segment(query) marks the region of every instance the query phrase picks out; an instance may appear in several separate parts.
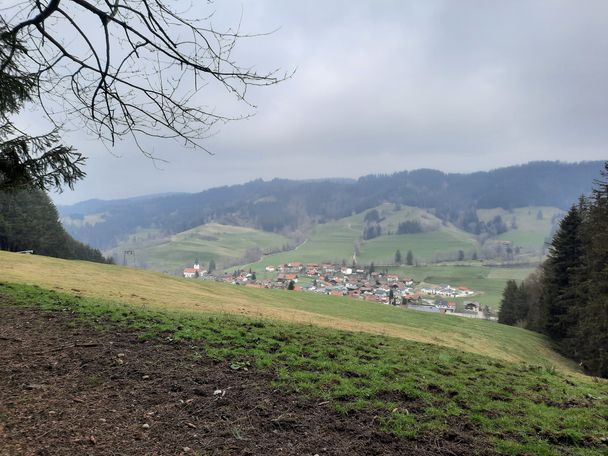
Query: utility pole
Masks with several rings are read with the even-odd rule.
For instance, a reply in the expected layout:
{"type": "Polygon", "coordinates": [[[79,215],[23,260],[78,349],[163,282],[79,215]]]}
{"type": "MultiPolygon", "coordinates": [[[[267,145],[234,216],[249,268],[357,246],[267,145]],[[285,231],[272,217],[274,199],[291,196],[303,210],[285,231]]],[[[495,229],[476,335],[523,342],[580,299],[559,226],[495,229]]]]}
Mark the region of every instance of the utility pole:
{"type": "Polygon", "coordinates": [[[133,265],[135,265],[135,254],[134,250],[124,250],[123,253],[123,266],[126,266],[127,264],[127,260],[126,262],[127,255],[133,256],[132,257],[133,261],[133,265]]]}

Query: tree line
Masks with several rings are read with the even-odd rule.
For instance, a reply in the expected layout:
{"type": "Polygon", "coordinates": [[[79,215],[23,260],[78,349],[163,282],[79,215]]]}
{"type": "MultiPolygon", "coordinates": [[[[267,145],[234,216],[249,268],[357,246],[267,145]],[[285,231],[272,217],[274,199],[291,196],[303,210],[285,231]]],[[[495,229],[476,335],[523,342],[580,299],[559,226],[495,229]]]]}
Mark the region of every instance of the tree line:
{"type": "Polygon", "coordinates": [[[97,262],[112,262],[103,257],[101,252],[73,239],[63,228],[59,220],[57,211],[50,199],[43,191],[36,189],[25,189],[27,190],[0,191],[0,250],[17,251],[33,250],[37,254],[68,259],[76,259],[97,262]]]}
{"type": "Polygon", "coordinates": [[[507,282],[503,295],[498,322],[511,325],[518,325],[547,335],[558,344],[559,349],[566,355],[576,360],[589,374],[608,378],[608,162],[605,162],[600,179],[594,181],[594,188],[590,196],[582,196],[562,220],[551,242],[547,259],[535,273],[519,284],[514,281],[507,282]]]}
{"type": "Polygon", "coordinates": [[[370,214],[364,224],[375,227],[366,234],[377,235],[376,223],[380,222],[380,216],[372,209],[385,202],[429,209],[435,215],[446,223],[452,223],[474,234],[502,232],[507,224],[499,219],[484,224],[476,215],[476,209],[498,207],[509,208],[544,205],[558,207],[565,210],[582,193],[591,191],[591,179],[596,175],[600,162],[587,162],[576,164],[543,162],[472,174],[445,174],[438,171],[422,170],[378,176],[367,176],[354,181],[294,181],[282,179],[267,181],[257,180],[244,184],[216,188],[193,194],[176,194],[121,201],[94,202],[60,209],[63,216],[77,216],[104,212],[104,221],[95,225],[77,224],[67,227],[70,233],[80,240],[102,249],[112,248],[139,227],[154,227],[168,234],[180,232],[210,222],[234,224],[287,234],[308,229],[318,223],[323,223],[361,213],[370,214]]]}

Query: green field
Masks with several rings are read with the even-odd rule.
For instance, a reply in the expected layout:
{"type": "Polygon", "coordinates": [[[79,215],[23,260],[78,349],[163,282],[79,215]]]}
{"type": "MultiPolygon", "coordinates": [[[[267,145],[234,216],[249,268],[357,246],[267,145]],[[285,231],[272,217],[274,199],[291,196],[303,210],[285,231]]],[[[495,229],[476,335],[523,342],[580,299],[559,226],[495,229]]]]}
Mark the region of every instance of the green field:
{"type": "MultiPolygon", "coordinates": [[[[408,220],[419,220],[427,232],[401,235],[391,234],[365,241],[361,240],[366,211],[335,221],[315,226],[306,240],[294,250],[263,256],[260,261],[243,265],[242,268],[255,270],[261,279],[275,276],[264,272],[264,267],[296,261],[304,263],[341,262],[352,263],[356,244],[360,254],[356,257],[358,264],[387,264],[393,262],[396,250],[400,250],[404,259],[408,250],[412,250],[416,262],[422,265],[415,268],[403,267],[396,270],[400,275],[413,277],[418,281],[466,286],[482,293],[474,299],[497,310],[506,281],[510,279],[521,280],[532,272],[532,268],[488,268],[477,262],[464,263],[460,266],[438,262],[440,260],[455,259],[461,249],[469,259],[473,252],[479,252],[481,247],[473,236],[449,224],[445,225],[433,215],[423,209],[404,206],[398,208],[388,203],[376,207],[382,219],[381,224],[384,232],[396,232],[399,223],[408,220]]],[[[129,241],[114,252],[120,262],[122,250],[129,249],[135,250],[138,265],[159,271],[177,273],[197,259],[205,266],[213,258],[218,264],[235,261],[256,249],[260,253],[292,243],[287,237],[254,229],[214,224],[208,224],[173,236],[169,239],[154,240],[159,234],[152,229],[133,235],[129,241]]],[[[529,252],[535,252],[529,261],[539,261],[542,243],[550,233],[552,216],[560,213],[559,209],[546,207],[529,207],[508,211],[501,209],[478,210],[478,217],[487,221],[499,214],[509,226],[514,219],[516,227],[501,235],[498,239],[509,240],[529,252]],[[542,211],[543,219],[537,219],[538,211],[542,211]]]]}
{"type": "Polygon", "coordinates": [[[248,228],[216,224],[206,224],[164,239],[149,240],[151,236],[149,232],[137,233],[131,236],[130,240],[107,254],[114,254],[116,258],[121,259],[121,251],[126,250],[134,250],[137,265],[158,271],[173,273],[180,273],[184,267],[190,267],[197,258],[202,264],[203,268],[207,267],[210,260],[214,260],[218,266],[223,263],[243,258],[250,251],[256,249],[263,252],[273,249],[280,249],[292,241],[281,235],[248,228]]]}
{"type": "MultiPolygon", "coordinates": [[[[412,250],[417,260],[425,262],[434,260],[441,255],[444,259],[457,255],[459,250],[463,250],[469,254],[478,249],[478,243],[471,235],[451,225],[444,226],[439,219],[423,209],[404,206],[395,211],[394,205],[386,203],[376,208],[384,219],[381,223],[384,232],[396,232],[398,224],[406,220],[419,220],[424,227],[433,231],[415,234],[395,235],[385,235],[366,241],[360,241],[360,253],[356,259],[361,264],[373,262],[386,264],[393,262],[396,250],[400,249],[405,259],[407,250],[412,250]]],[[[309,235],[307,241],[294,251],[265,256],[262,260],[256,263],[244,265],[243,268],[251,268],[262,271],[267,265],[277,265],[295,261],[306,263],[311,262],[315,263],[326,262],[340,263],[344,261],[351,264],[355,250],[355,244],[361,239],[366,211],[359,214],[316,226],[309,235]]]]}
{"type": "Polygon", "coordinates": [[[519,246],[530,252],[539,253],[547,239],[550,235],[552,230],[552,220],[554,216],[564,215],[563,211],[555,207],[533,206],[535,207],[516,208],[510,211],[498,208],[492,209],[481,209],[477,211],[479,220],[488,221],[499,214],[509,228],[507,232],[497,237],[502,240],[511,241],[514,246],[519,246]],[[516,228],[511,228],[512,221],[515,221],[516,228]],[[542,219],[537,218],[539,211],[542,213],[542,219]]]}
{"type": "MultiPolygon", "coordinates": [[[[360,412],[375,416],[368,425],[406,440],[441,443],[465,435],[474,441],[474,447],[497,454],[520,455],[605,455],[608,424],[608,383],[603,380],[593,380],[576,373],[572,363],[562,360],[552,351],[543,337],[523,330],[493,323],[390,309],[381,305],[364,303],[348,312],[366,321],[408,324],[422,335],[435,330],[459,342],[460,348],[446,348],[432,339],[426,343],[370,334],[235,315],[226,312],[208,314],[184,308],[177,310],[167,302],[163,308],[124,303],[141,291],[138,286],[122,288],[125,299],[108,299],[98,296],[84,296],[81,289],[63,293],[21,284],[0,283],[0,293],[10,305],[35,306],[51,311],[70,312],[111,332],[122,326],[136,331],[142,341],[157,338],[203,342],[193,347],[191,363],[207,355],[229,370],[253,369],[268,372],[273,386],[332,408],[347,422],[349,417],[360,412]],[[483,354],[478,352],[496,341],[501,342],[483,354]]],[[[328,315],[342,315],[343,300],[329,300],[313,296],[307,308],[328,315]]],[[[52,276],[54,267],[63,267],[63,277],[70,275],[69,261],[44,264],[52,276]]],[[[123,268],[112,266],[96,267],[101,276],[123,268]]],[[[27,264],[10,256],[2,254],[0,258],[15,266],[27,264]]],[[[160,276],[136,271],[162,287],[160,276]]],[[[280,293],[287,308],[295,293],[280,293]]],[[[260,297],[252,293],[249,297],[253,303],[260,297]]],[[[83,262],[73,262],[81,268],[88,268],[83,262]]]]}
{"type": "MultiPolygon", "coordinates": [[[[533,272],[534,268],[498,267],[487,267],[478,262],[467,264],[442,264],[412,267],[405,266],[398,268],[390,268],[391,272],[397,273],[401,276],[413,278],[417,281],[433,284],[449,284],[453,286],[464,286],[482,293],[466,300],[473,300],[497,310],[507,281],[511,279],[521,281],[533,272]]],[[[455,301],[463,301],[462,298],[455,301]]]]}
{"type": "Polygon", "coordinates": [[[193,312],[227,313],[313,324],[328,327],[368,332],[441,345],[504,360],[549,365],[572,372],[576,367],[553,351],[542,336],[522,329],[484,321],[413,311],[341,297],[332,297],[311,293],[258,289],[200,280],[178,278],[142,270],[87,262],[61,260],[33,255],[22,255],[0,251],[0,277],[5,281],[38,285],[87,297],[119,301],[150,309],[169,309],[193,312]]]}
{"type": "Polygon", "coordinates": [[[451,226],[443,227],[436,231],[425,233],[383,236],[366,241],[361,250],[361,254],[356,258],[360,262],[366,264],[373,262],[377,264],[389,264],[394,262],[395,251],[400,250],[404,261],[408,250],[412,251],[415,261],[430,262],[457,258],[458,253],[461,249],[469,259],[479,247],[478,243],[471,235],[451,226]]]}
{"type": "MultiPolygon", "coordinates": [[[[395,251],[399,249],[404,259],[408,250],[412,250],[415,260],[424,263],[418,266],[404,266],[387,268],[403,277],[412,277],[418,282],[438,284],[445,283],[455,286],[465,286],[482,293],[472,298],[494,309],[498,309],[503,290],[508,279],[523,280],[535,269],[531,268],[499,267],[484,267],[481,262],[464,262],[460,264],[427,264],[442,255],[455,257],[459,250],[463,250],[469,259],[473,251],[479,250],[479,245],[473,236],[451,225],[444,226],[439,219],[423,210],[404,206],[396,212],[392,204],[383,204],[377,208],[383,218],[383,227],[388,231],[395,231],[399,222],[406,220],[422,220],[423,225],[437,230],[424,233],[382,236],[360,243],[360,254],[357,258],[359,264],[384,264],[394,262],[395,251]]],[[[295,250],[266,256],[260,261],[242,266],[243,269],[251,269],[257,272],[258,278],[273,278],[275,273],[264,273],[264,268],[269,265],[275,266],[295,261],[306,263],[319,263],[325,261],[339,263],[344,260],[350,265],[355,244],[363,229],[364,212],[329,223],[317,226],[307,241],[295,250]]],[[[523,227],[536,229],[537,234],[543,229],[548,229],[546,219],[542,224],[521,216],[523,227]]],[[[491,218],[496,215],[507,211],[493,210],[484,212],[484,217],[491,218]]],[[[547,208],[543,208],[549,218],[553,213],[547,208]]],[[[538,208],[531,213],[535,219],[538,208]]],[[[528,208],[520,211],[527,214],[528,208]]],[[[514,212],[519,215],[519,209],[514,212]]]]}

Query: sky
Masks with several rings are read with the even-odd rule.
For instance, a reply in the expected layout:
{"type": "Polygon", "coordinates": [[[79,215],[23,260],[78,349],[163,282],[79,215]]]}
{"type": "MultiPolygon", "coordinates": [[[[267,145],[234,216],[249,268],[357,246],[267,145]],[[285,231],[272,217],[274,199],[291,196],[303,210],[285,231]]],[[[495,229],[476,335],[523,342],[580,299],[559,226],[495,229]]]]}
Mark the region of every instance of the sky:
{"type": "MultiPolygon", "coordinates": [[[[554,0],[497,1],[437,0],[400,1],[378,0],[323,1],[227,0],[215,2],[214,26],[221,28],[241,23],[241,31],[255,33],[277,30],[268,35],[239,41],[235,56],[239,61],[262,71],[278,68],[295,74],[281,84],[251,91],[248,100],[257,107],[254,117],[224,125],[203,145],[214,154],[188,149],[178,142],[153,139],[142,140],[146,148],[165,162],[149,160],[127,139],[110,148],[77,127],[66,132],[63,139],[88,156],[87,177],[72,191],[51,195],[58,204],[68,204],[91,198],[109,199],[164,192],[190,192],[257,179],[288,178],[356,177],[371,173],[390,173],[407,169],[432,168],[454,173],[484,170],[536,160],[601,160],[608,159],[608,2],[602,0],[581,2],[554,0]]],[[[251,112],[224,94],[203,90],[198,96],[201,103],[215,105],[219,113],[251,112]]]]}

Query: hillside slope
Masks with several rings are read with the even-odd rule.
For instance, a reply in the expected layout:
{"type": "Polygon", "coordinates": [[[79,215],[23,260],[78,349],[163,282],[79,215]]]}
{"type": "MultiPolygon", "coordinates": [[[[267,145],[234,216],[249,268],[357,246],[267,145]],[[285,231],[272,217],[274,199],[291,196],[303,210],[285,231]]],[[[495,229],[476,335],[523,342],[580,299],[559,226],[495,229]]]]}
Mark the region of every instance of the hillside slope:
{"type": "Polygon", "coordinates": [[[544,336],[524,330],[490,322],[417,312],[349,299],[320,296],[312,294],[273,290],[252,289],[210,282],[179,279],[155,273],[116,266],[0,252],[0,275],[1,281],[32,284],[93,298],[120,301],[149,309],[170,309],[183,311],[242,315],[311,324],[327,327],[387,335],[454,348],[463,351],[492,357],[503,360],[553,366],[567,372],[577,372],[576,366],[552,350],[544,336]]]}
{"type": "MultiPolygon", "coordinates": [[[[523,352],[515,340],[534,345],[527,332],[501,333],[500,325],[486,323],[485,337],[464,322],[461,328],[457,318],[415,319],[410,323],[424,333],[439,325],[446,334],[468,340],[460,349],[447,348],[434,338],[427,344],[381,335],[226,313],[220,314],[124,302],[138,298],[128,284],[121,284],[123,297],[111,300],[83,296],[83,290],[54,291],[35,286],[0,282],[0,333],[3,349],[0,353],[0,455],[22,454],[23,447],[34,453],[58,452],[63,455],[98,454],[314,454],[359,455],[380,454],[453,455],[603,455],[608,447],[608,382],[583,376],[563,365],[510,362],[461,349],[487,345],[491,337],[508,342],[502,352],[518,352],[529,361],[543,361],[523,352]]],[[[108,271],[92,270],[78,262],[75,266],[104,279],[108,271]]],[[[45,265],[49,271],[61,265],[70,274],[75,273],[63,262],[45,265]]],[[[339,301],[323,300],[326,313],[339,301]]],[[[131,280],[138,278],[115,266],[131,280]]],[[[362,317],[361,309],[354,308],[351,313],[362,317]]],[[[284,295],[285,303],[297,296],[284,295]]],[[[543,340],[531,348],[542,349],[543,340]]]]}
{"type": "Polygon", "coordinates": [[[368,211],[316,225],[309,233],[306,241],[294,251],[288,251],[265,256],[261,261],[241,266],[246,269],[250,267],[260,270],[269,265],[276,265],[294,261],[315,263],[328,262],[339,263],[344,261],[349,264],[355,259],[359,264],[368,264],[372,262],[379,264],[393,264],[396,250],[403,252],[404,261],[407,250],[412,250],[416,260],[424,262],[439,259],[456,258],[459,250],[464,250],[469,254],[480,247],[474,236],[461,230],[449,223],[445,224],[427,210],[408,206],[397,206],[387,202],[369,209],[377,211],[382,219],[378,224],[385,234],[368,240],[363,240],[362,235],[366,225],[364,220],[368,211]],[[424,226],[424,232],[409,234],[397,234],[398,224],[405,221],[418,221],[424,226]]]}
{"type": "Polygon", "coordinates": [[[157,233],[138,232],[130,236],[128,241],[120,244],[117,248],[106,251],[107,255],[120,258],[123,250],[130,250],[135,252],[135,265],[161,272],[166,272],[179,275],[184,267],[189,266],[197,259],[206,267],[212,259],[218,266],[222,264],[232,264],[237,260],[242,260],[248,256],[256,258],[265,253],[280,250],[288,246],[291,240],[284,236],[250,228],[225,225],[210,223],[165,238],[157,233]]]}
{"type": "Polygon", "coordinates": [[[59,208],[68,231],[79,240],[105,250],[115,246],[137,230],[155,228],[164,233],[175,234],[210,222],[253,227],[264,231],[291,232],[316,224],[335,220],[368,210],[385,202],[432,209],[444,220],[458,224],[474,207],[479,209],[501,207],[505,209],[535,205],[551,206],[565,209],[583,193],[588,193],[593,179],[599,177],[601,162],[566,163],[552,162],[539,162],[489,171],[465,174],[445,173],[434,170],[403,171],[389,175],[371,175],[362,177],[355,181],[295,181],[280,179],[265,182],[260,179],[244,184],[216,188],[193,194],[165,195],[113,201],[95,201],[59,208]]]}

